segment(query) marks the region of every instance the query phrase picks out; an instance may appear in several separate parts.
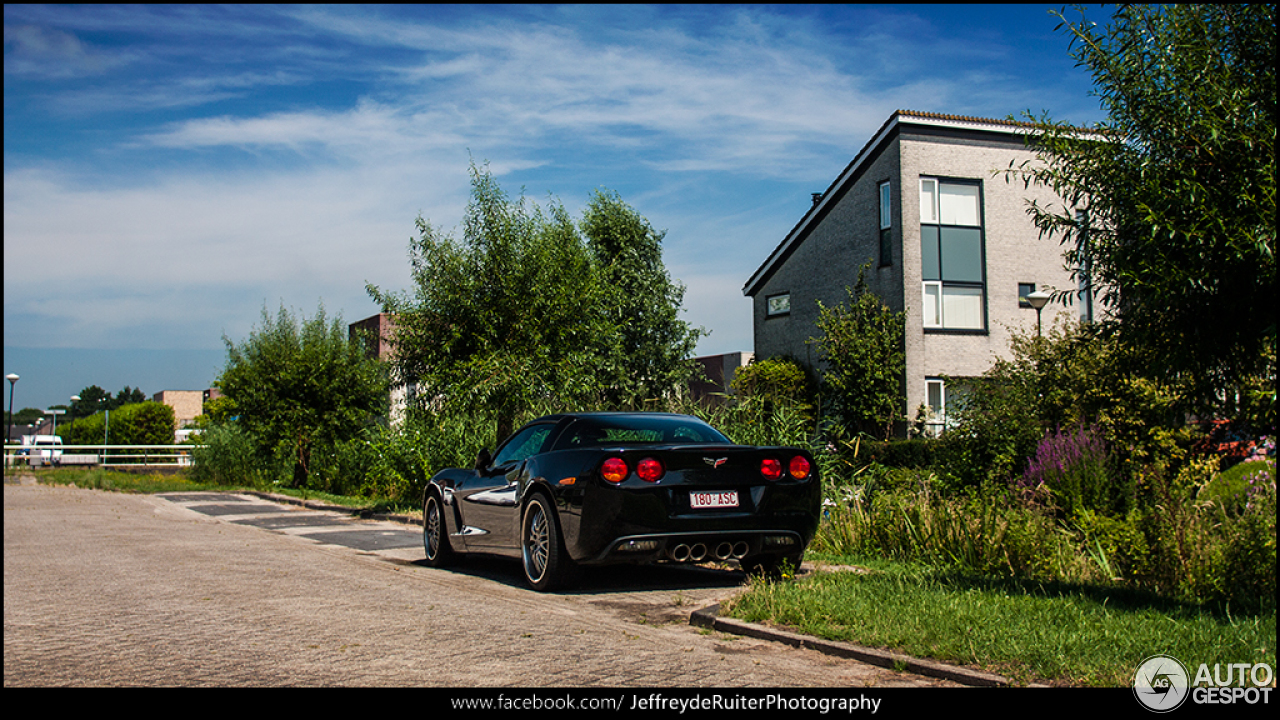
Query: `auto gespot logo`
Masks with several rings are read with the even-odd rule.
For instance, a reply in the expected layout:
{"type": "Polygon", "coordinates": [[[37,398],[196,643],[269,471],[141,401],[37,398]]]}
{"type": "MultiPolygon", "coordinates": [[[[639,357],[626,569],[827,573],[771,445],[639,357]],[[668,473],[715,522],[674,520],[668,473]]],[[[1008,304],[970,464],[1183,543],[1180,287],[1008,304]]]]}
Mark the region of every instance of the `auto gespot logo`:
{"type": "Polygon", "coordinates": [[[1274,680],[1273,667],[1265,663],[1200,664],[1193,677],[1189,674],[1186,667],[1174,657],[1162,654],[1149,657],[1137,668],[1133,680],[1133,691],[1138,702],[1153,712],[1169,712],[1179,707],[1190,697],[1193,704],[1229,704],[1238,703],[1268,705],[1274,680]]]}

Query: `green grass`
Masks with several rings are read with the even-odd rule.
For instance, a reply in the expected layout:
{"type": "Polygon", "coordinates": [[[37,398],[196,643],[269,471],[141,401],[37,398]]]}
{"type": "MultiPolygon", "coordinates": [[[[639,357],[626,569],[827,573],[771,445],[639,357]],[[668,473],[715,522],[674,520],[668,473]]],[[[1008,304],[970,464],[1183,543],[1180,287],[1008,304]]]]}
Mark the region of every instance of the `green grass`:
{"type": "MultiPolygon", "coordinates": [[[[28,470],[23,468],[20,473],[34,475],[40,483],[55,485],[74,485],[78,487],[141,494],[156,493],[209,491],[232,492],[255,491],[263,489],[246,484],[228,485],[195,482],[184,472],[170,474],[115,471],[101,468],[46,468],[28,470]]],[[[277,494],[322,502],[351,509],[372,512],[397,512],[409,514],[420,512],[420,508],[406,506],[402,503],[393,503],[383,499],[345,496],[315,491],[272,486],[268,491],[277,494]]],[[[6,471],[6,474],[15,474],[20,471],[6,471]]]]}
{"type": "Polygon", "coordinates": [[[915,656],[974,666],[1005,675],[1017,683],[1045,682],[1065,685],[1128,686],[1138,665],[1149,655],[1167,653],[1189,665],[1244,662],[1276,664],[1276,614],[1237,616],[1119,588],[1024,582],[974,577],[914,564],[867,561],[845,557],[826,560],[872,567],[871,572],[821,572],[793,581],[758,582],[724,609],[727,615],[748,621],[772,623],[822,638],[896,650],[915,656]]]}
{"type": "Polygon", "coordinates": [[[236,488],[192,482],[184,473],[167,474],[163,473],[135,473],[95,468],[54,468],[22,470],[21,474],[29,474],[35,476],[39,482],[52,485],[74,485],[78,487],[137,493],[153,493],[210,490],[232,490],[236,488]]]}

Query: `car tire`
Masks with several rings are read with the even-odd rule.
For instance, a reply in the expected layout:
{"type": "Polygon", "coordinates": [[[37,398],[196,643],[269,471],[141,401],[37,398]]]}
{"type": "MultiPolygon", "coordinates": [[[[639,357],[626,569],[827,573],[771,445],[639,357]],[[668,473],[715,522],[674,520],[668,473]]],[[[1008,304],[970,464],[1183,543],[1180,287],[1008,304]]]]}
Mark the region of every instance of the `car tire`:
{"type": "Polygon", "coordinates": [[[777,579],[786,574],[793,575],[799,571],[803,560],[803,552],[780,555],[762,555],[743,558],[740,563],[742,568],[748,575],[759,575],[769,579],[777,579]]]}
{"type": "Polygon", "coordinates": [[[548,591],[568,586],[576,578],[576,565],[565,551],[554,506],[546,496],[540,492],[534,494],[525,506],[521,524],[521,549],[522,563],[526,579],[530,586],[536,591],[548,591]]]}
{"type": "Polygon", "coordinates": [[[431,567],[443,567],[454,562],[455,556],[449,540],[445,514],[438,495],[429,491],[424,502],[423,525],[423,542],[427,565],[431,567]]]}

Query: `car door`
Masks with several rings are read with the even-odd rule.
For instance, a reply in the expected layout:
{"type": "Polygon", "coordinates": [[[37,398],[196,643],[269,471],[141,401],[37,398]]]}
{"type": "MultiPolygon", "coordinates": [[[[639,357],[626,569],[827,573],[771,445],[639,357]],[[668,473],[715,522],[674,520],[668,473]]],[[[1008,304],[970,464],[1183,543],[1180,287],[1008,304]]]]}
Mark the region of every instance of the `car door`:
{"type": "Polygon", "coordinates": [[[525,460],[543,449],[555,425],[544,423],[524,427],[501,446],[487,467],[478,468],[474,474],[454,496],[461,498],[461,507],[468,547],[491,549],[515,548],[519,545],[515,533],[518,509],[517,504],[518,479],[525,460]]]}

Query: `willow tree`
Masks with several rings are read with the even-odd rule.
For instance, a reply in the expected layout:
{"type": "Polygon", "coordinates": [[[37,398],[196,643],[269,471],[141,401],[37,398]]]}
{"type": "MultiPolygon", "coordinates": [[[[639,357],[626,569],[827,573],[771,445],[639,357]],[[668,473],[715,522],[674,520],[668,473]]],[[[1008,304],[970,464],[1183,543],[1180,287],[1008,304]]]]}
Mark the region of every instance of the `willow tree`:
{"type": "Polygon", "coordinates": [[[394,358],[396,381],[414,387],[420,404],[435,404],[493,418],[498,440],[510,433],[517,418],[538,403],[571,402],[592,390],[591,369],[603,336],[612,330],[593,312],[600,292],[588,250],[567,212],[558,204],[545,211],[524,199],[510,200],[486,169],[472,167],[472,194],[459,240],[418,217],[418,234],[409,247],[413,292],[387,292],[371,285],[368,293],[395,319],[394,358]]]}
{"type": "Polygon", "coordinates": [[[683,288],[670,280],[662,263],[659,245],[662,235],[614,194],[598,192],[578,225],[560,203],[553,203],[545,210],[524,198],[509,198],[486,168],[471,167],[472,191],[459,238],[417,218],[418,236],[410,241],[411,291],[391,292],[369,285],[368,292],[395,321],[393,364],[397,383],[413,388],[419,410],[465,413],[492,420],[497,440],[505,438],[520,417],[537,408],[598,408],[636,402],[685,381],[695,333],[677,318],[683,288]]]}
{"type": "Polygon", "coordinates": [[[702,332],[679,318],[685,287],[671,278],[663,261],[661,244],[665,236],[615,193],[598,191],[585,209],[581,226],[598,273],[601,317],[614,331],[604,339],[604,353],[596,369],[605,405],[618,408],[643,406],[645,402],[663,398],[675,389],[686,385],[693,371],[693,350],[702,332]]]}
{"type": "Polygon", "coordinates": [[[383,366],[368,355],[360,340],[351,338],[340,317],[329,319],[323,308],[310,318],[296,316],[282,306],[274,317],[263,308],[261,324],[240,344],[224,337],[228,354],[227,363],[215,385],[233,402],[238,415],[234,422],[251,436],[262,459],[273,457],[292,468],[293,486],[304,487],[312,470],[312,456],[318,451],[328,450],[363,430],[385,410],[387,383],[383,366]]]}
{"type": "Polygon", "coordinates": [[[1041,163],[1018,168],[1029,182],[1051,187],[1065,202],[1061,206],[1035,205],[1029,210],[1041,232],[1062,241],[1069,262],[1109,312],[1101,323],[1140,350],[1145,372],[1178,376],[1196,388],[1188,400],[1222,411],[1253,378],[1269,378],[1270,423],[1274,423],[1276,309],[1275,212],[1276,29],[1273,4],[1257,5],[1124,5],[1116,9],[1105,28],[1082,18],[1059,26],[1071,37],[1070,54],[1091,73],[1107,118],[1087,131],[1044,117],[1037,120],[1038,132],[1032,139],[1041,163]]]}

